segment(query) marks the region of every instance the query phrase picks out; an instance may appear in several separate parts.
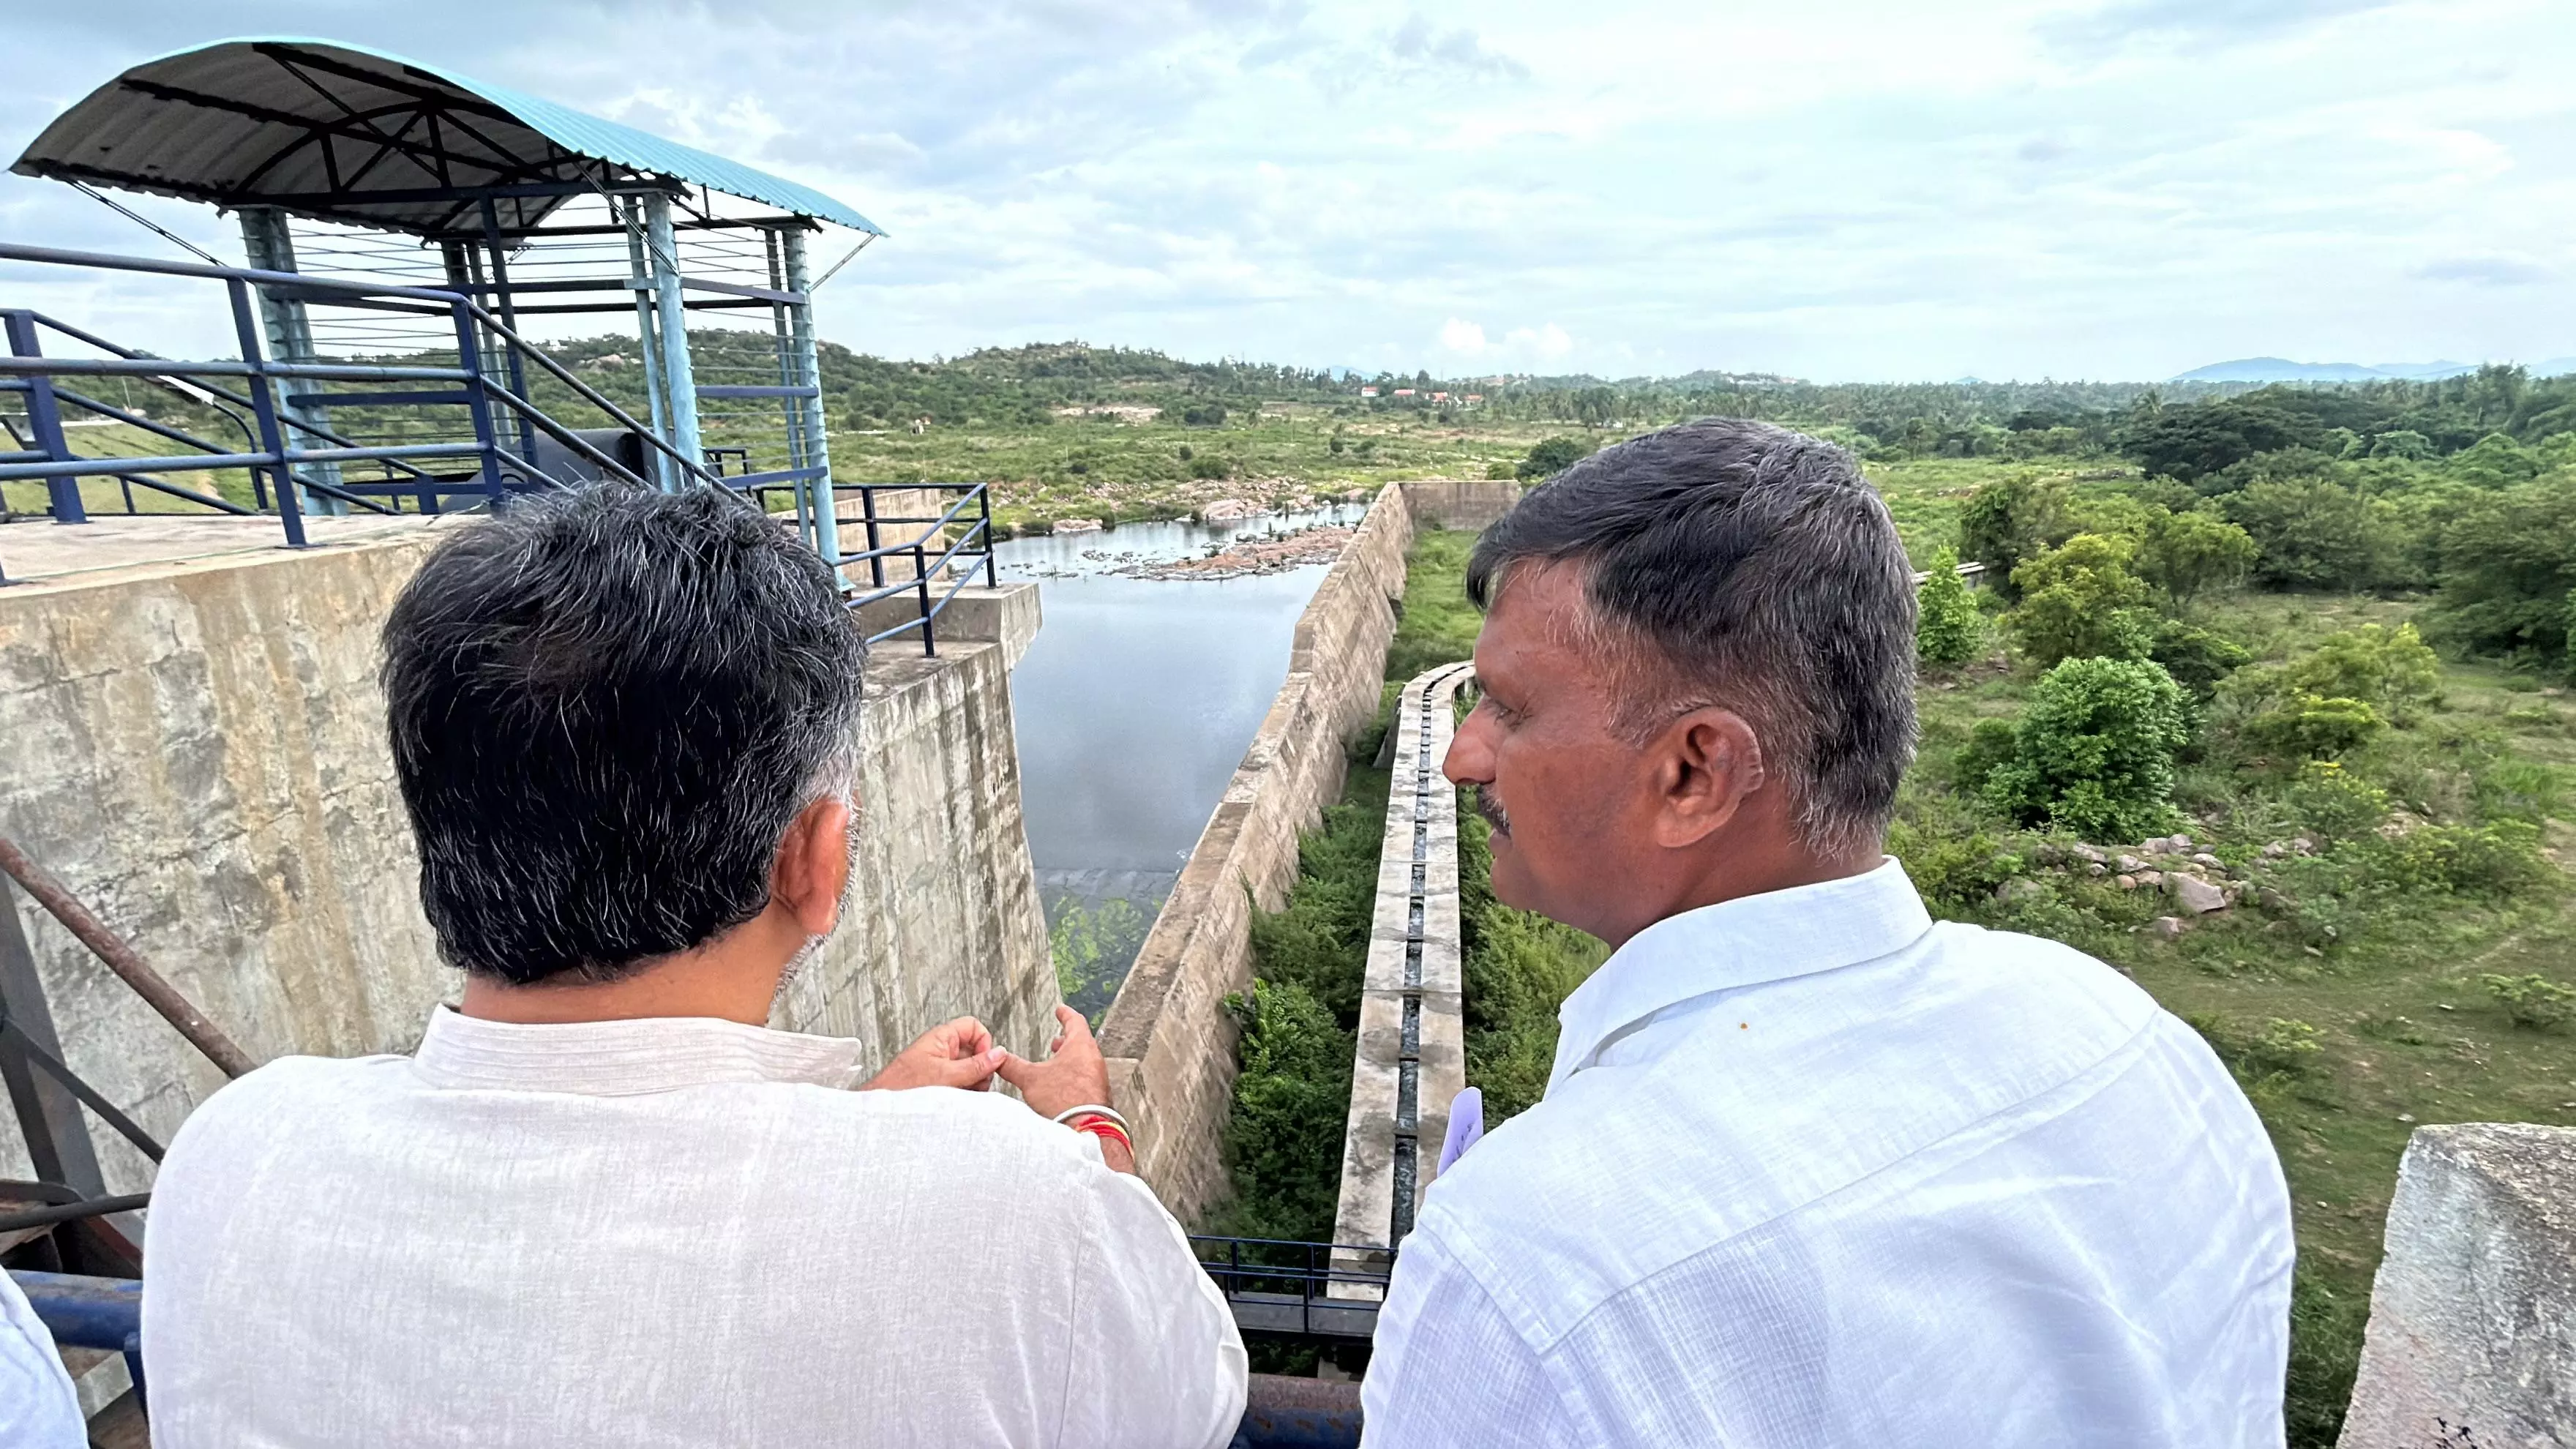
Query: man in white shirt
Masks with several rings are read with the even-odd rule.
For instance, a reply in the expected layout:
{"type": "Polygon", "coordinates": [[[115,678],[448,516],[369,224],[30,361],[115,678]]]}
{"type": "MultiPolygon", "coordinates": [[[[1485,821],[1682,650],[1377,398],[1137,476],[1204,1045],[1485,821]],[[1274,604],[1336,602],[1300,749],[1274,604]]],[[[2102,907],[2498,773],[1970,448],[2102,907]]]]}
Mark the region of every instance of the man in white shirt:
{"type": "Polygon", "coordinates": [[[737,497],[606,488],[519,505],[438,548],[399,600],[385,628],[389,736],[422,861],[421,897],[445,956],[467,974],[460,1008],[435,1012],[415,1057],[279,1060],[222,1090],[182,1126],[161,1169],[148,1228],[143,1330],[156,1444],[649,1446],[883,1444],[1215,1446],[1229,1441],[1244,1404],[1246,1359],[1228,1309],[1171,1218],[1136,1177],[1098,1051],[1076,1013],[1045,1063],[1011,1057],[971,1018],[936,1028],[864,1082],[859,1043],[767,1030],[768,1007],[787,974],[836,923],[846,884],[863,647],[823,562],[737,497]],[[998,1073],[1026,1102],[982,1091],[998,1073]]]}
{"type": "Polygon", "coordinates": [[[1933,921],[1881,839],[1915,738],[1910,567],[1884,506],[1841,450],[1761,423],[1713,421],[1671,428],[1598,453],[1533,492],[1478,542],[1468,586],[1489,613],[1475,653],[1482,696],[1447,758],[1493,824],[1493,891],[1607,940],[1615,954],[1567,1000],[1546,1098],[1480,1141],[1434,1184],[1399,1255],[1364,1388],[1367,1441],[1384,1445],[2234,1446],[2279,1445],[2293,1240],[2276,1155],[2249,1105],[2199,1037],[2112,970],[2058,943],[1933,921]]]}

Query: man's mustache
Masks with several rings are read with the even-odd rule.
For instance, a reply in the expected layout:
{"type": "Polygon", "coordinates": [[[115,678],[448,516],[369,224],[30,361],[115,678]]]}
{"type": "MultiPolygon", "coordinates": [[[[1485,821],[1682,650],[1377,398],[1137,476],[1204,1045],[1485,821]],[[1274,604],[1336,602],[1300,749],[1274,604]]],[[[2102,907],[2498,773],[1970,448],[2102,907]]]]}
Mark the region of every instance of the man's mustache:
{"type": "Polygon", "coordinates": [[[1490,824],[1496,834],[1508,836],[1511,830],[1509,815],[1489,786],[1470,786],[1474,810],[1490,824]]]}

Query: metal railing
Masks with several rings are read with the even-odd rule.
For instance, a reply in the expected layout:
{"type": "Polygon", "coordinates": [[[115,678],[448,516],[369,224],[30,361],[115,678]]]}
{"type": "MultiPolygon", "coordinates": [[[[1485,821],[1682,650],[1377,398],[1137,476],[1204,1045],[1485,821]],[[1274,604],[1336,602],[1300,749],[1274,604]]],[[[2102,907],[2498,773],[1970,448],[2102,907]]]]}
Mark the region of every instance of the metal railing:
{"type": "Polygon", "coordinates": [[[989,483],[832,484],[832,520],[809,518],[811,503],[806,489],[791,483],[755,483],[742,490],[768,508],[768,494],[784,491],[792,499],[800,530],[812,529],[810,536],[830,541],[825,556],[834,563],[845,590],[845,603],[855,614],[880,601],[912,594],[918,607],[913,616],[868,636],[870,645],[917,630],[925,657],[936,656],[936,619],[980,571],[987,588],[998,586],[989,483]],[[883,511],[891,495],[957,494],[943,511],[930,515],[891,514],[883,511]],[[840,528],[853,522],[865,528],[866,548],[846,554],[839,550],[840,528]],[[862,507],[859,519],[842,518],[840,502],[855,497],[862,507]],[[889,561],[912,565],[909,578],[890,578],[889,561]],[[888,530],[914,526],[921,532],[887,542],[888,530]],[[867,576],[863,582],[853,574],[863,566],[867,576]]]}
{"type": "Polygon", "coordinates": [[[194,362],[150,356],[33,309],[0,309],[0,396],[16,395],[25,426],[0,415],[0,482],[43,482],[47,514],[60,524],[89,521],[81,478],[115,479],[126,513],[139,512],[136,488],[219,514],[278,516],[288,546],[306,547],[308,499],[377,514],[500,508],[509,495],[565,485],[568,471],[649,486],[648,473],[739,491],[768,509],[771,493],[788,493],[799,529],[839,569],[852,610],[911,593],[917,613],[871,636],[871,643],[918,630],[925,655],[936,655],[936,619],[980,567],[988,587],[996,582],[988,484],[831,484],[834,519],[814,517],[814,467],[754,472],[744,448],[718,445],[686,459],[651,428],[511,328],[468,289],[455,291],[0,243],[0,261],[219,282],[227,294],[237,355],[194,362]],[[455,366],[413,366],[338,360],[296,362],[267,356],[256,298],[264,291],[346,307],[442,318],[455,337],[455,366]],[[322,420],[329,410],[462,410],[463,436],[436,441],[371,442],[322,420]],[[141,382],[178,398],[198,416],[216,419],[214,438],[97,394],[89,379],[141,382]],[[575,430],[531,403],[511,380],[542,373],[615,425],[606,435],[575,430]],[[121,425],[173,447],[150,457],[75,452],[65,425],[79,419],[121,425]],[[247,471],[251,502],[190,486],[171,475],[247,471]],[[885,496],[926,491],[958,497],[934,517],[890,514],[885,496]],[[845,555],[838,548],[840,499],[858,498],[868,547],[845,555]],[[631,434],[642,462],[621,461],[601,439],[631,434]],[[67,342],[105,356],[47,355],[67,342]],[[890,578],[889,561],[910,561],[911,578],[890,578]],[[379,475],[361,480],[344,471],[364,465],[379,475]]]}
{"type": "Polygon", "coordinates": [[[1192,1235],[1191,1244],[1203,1267],[1227,1298],[1242,1332],[1314,1341],[1364,1342],[1373,1335],[1378,1310],[1391,1274],[1394,1251],[1384,1246],[1192,1235]],[[1339,1296],[1330,1291],[1337,1287],[1359,1291],[1339,1296]]]}

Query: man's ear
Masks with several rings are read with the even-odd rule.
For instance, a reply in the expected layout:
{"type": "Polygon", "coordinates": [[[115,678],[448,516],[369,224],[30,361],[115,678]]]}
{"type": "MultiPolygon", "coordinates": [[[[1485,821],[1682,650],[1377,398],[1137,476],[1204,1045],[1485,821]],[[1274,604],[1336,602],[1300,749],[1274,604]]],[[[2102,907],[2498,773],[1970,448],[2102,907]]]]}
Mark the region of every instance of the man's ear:
{"type": "Polygon", "coordinates": [[[851,805],[840,798],[827,796],[811,803],[798,813],[785,832],[773,865],[771,887],[772,903],[786,909],[805,935],[827,935],[837,923],[839,905],[851,871],[850,846],[851,805]]]}
{"type": "Polygon", "coordinates": [[[1651,748],[1656,761],[1660,806],[1652,828],[1656,845],[1666,848],[1687,848],[1729,823],[1766,778],[1758,736],[1742,716],[1713,706],[1693,711],[1674,720],[1651,748]]]}

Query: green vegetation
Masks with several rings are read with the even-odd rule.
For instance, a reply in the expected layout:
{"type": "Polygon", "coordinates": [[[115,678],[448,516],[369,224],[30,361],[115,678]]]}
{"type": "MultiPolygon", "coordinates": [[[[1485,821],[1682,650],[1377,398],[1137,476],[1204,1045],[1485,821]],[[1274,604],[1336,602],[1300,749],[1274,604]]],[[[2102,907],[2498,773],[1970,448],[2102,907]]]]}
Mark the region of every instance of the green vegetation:
{"type": "Polygon", "coordinates": [[[1095,902],[1068,896],[1048,902],[1045,911],[1061,999],[1081,1012],[1096,1025],[1108,1007],[1127,968],[1134,959],[1152,925],[1159,905],[1114,896],[1095,902]]]}

